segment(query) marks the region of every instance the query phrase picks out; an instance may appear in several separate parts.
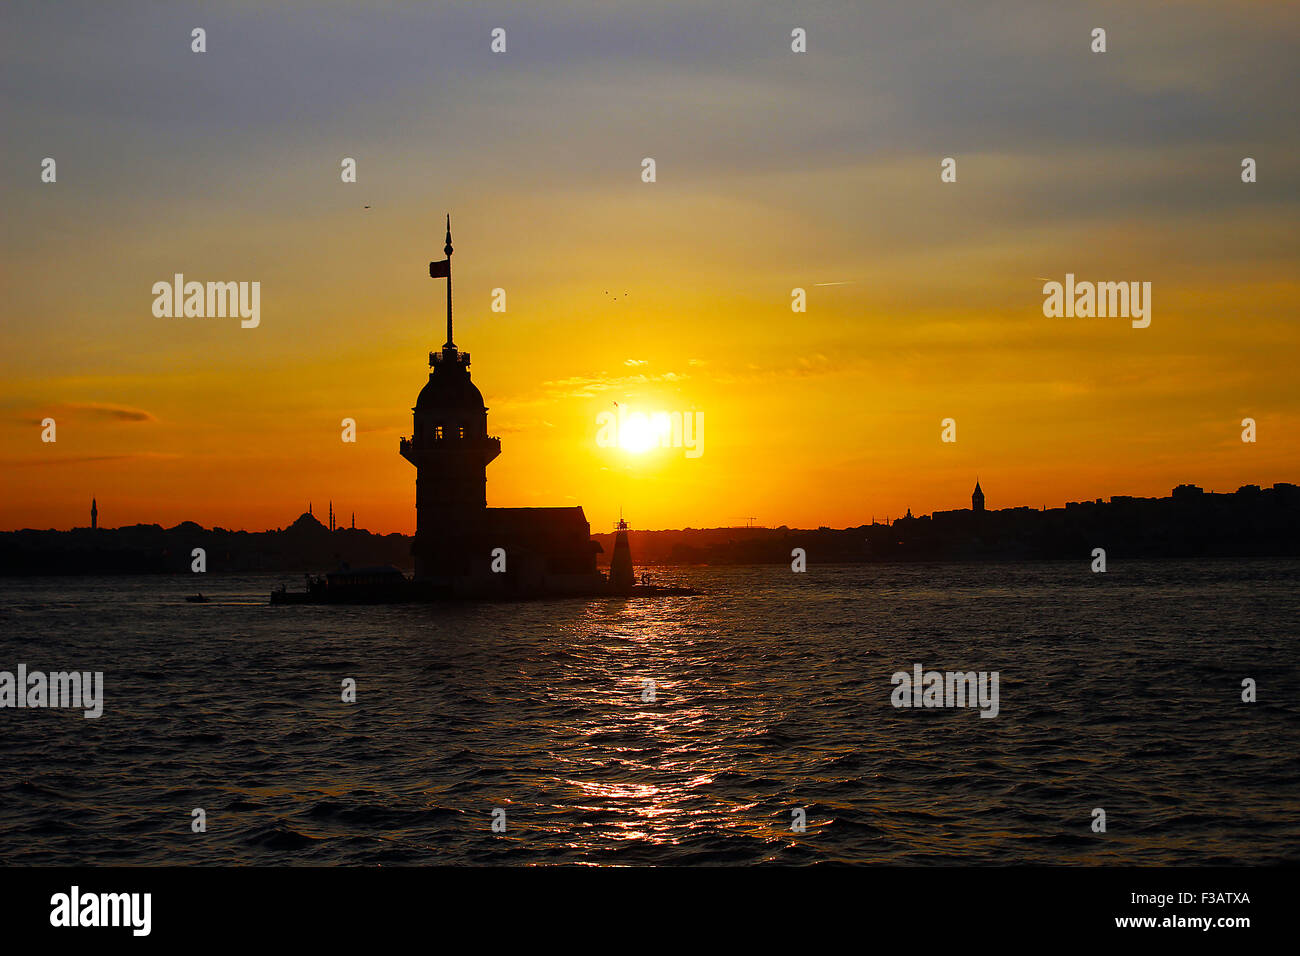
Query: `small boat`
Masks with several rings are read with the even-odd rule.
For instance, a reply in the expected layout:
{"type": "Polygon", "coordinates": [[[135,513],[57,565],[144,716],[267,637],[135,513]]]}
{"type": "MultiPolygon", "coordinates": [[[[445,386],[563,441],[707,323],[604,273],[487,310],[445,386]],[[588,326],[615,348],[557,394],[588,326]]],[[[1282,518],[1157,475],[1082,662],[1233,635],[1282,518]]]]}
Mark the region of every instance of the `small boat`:
{"type": "Polygon", "coordinates": [[[437,584],[409,579],[400,569],[390,566],[353,569],[344,567],[337,571],[318,576],[306,575],[306,591],[290,591],[282,584],[270,593],[270,604],[377,604],[422,603],[450,600],[526,600],[530,599],[602,597],[663,597],[700,595],[701,591],[689,587],[653,585],[645,575],[640,584],[634,584],[630,568],[625,572],[626,580],[621,587],[616,587],[598,574],[588,587],[561,591],[511,590],[507,579],[491,590],[457,590],[446,584],[437,584]]]}
{"type": "Polygon", "coordinates": [[[412,583],[399,569],[391,566],[369,567],[353,569],[345,565],[337,571],[320,576],[306,576],[306,592],[292,592],[282,585],[272,592],[270,598],[272,604],[329,604],[344,603],[367,604],[402,603],[418,600],[423,591],[412,583]]]}
{"type": "Polygon", "coordinates": [[[623,592],[632,596],[649,597],[680,596],[701,596],[703,592],[695,588],[683,586],[670,586],[646,584],[632,586],[631,591],[623,592]]]}
{"type": "Polygon", "coordinates": [[[205,603],[209,601],[207,597],[200,593],[185,597],[185,601],[189,603],[205,603]]]}

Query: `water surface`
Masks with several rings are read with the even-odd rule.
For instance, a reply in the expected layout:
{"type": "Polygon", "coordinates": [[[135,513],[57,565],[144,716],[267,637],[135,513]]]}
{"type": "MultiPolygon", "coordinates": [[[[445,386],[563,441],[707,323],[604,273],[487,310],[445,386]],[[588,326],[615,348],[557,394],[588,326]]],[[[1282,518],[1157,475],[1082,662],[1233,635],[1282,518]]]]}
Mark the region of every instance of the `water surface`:
{"type": "Polygon", "coordinates": [[[104,670],[105,714],[95,721],[68,710],[0,710],[0,863],[15,864],[843,863],[1249,864],[1300,861],[1300,712],[1295,622],[1300,619],[1300,561],[1119,563],[1095,575],[1081,564],[855,566],[672,569],[656,577],[706,588],[704,597],[393,607],[270,607],[265,600],[278,575],[203,578],[210,605],[184,604],[195,577],[0,579],[0,668],[104,670]],[[928,669],[999,671],[1000,715],[983,720],[976,709],[894,709],[890,676],[919,662],[928,669]],[[1242,678],[1258,681],[1259,703],[1241,703],[1242,678]],[[191,833],[192,809],[206,809],[208,832],[191,833]],[[343,679],[356,679],[358,703],[340,701],[343,679]],[[1090,831],[1093,808],[1106,810],[1107,833],[1090,831]],[[793,809],[806,808],[807,832],[791,832],[793,809]],[[505,810],[506,833],[491,832],[493,810],[505,810]]]}

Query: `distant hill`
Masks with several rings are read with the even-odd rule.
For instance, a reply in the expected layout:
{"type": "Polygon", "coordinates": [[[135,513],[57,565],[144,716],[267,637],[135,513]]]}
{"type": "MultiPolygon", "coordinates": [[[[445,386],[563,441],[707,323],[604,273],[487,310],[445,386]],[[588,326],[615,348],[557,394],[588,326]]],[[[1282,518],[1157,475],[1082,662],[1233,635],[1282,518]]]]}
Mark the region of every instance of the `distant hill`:
{"type": "MultiPolygon", "coordinates": [[[[1022,507],[991,511],[955,510],[844,529],[738,528],[630,532],[630,546],[636,564],[789,564],[793,548],[803,547],[810,561],[837,562],[1076,559],[1089,556],[1093,548],[1105,548],[1109,556],[1144,557],[1229,557],[1300,556],[1300,487],[1284,482],[1267,489],[1249,484],[1230,494],[1207,493],[1192,485],[1182,485],[1166,498],[1113,497],[1110,501],[1071,502],[1062,508],[1040,510],[1022,507]]],[[[612,547],[613,533],[595,535],[608,554],[612,547]]]]}
{"type": "Polygon", "coordinates": [[[392,564],[409,570],[411,537],[399,534],[380,535],[359,529],[330,530],[312,516],[305,513],[284,529],[255,532],[206,529],[189,520],[167,530],[159,525],[137,525],[113,529],[29,530],[0,533],[0,575],[38,575],[190,572],[194,548],[205,549],[207,572],[275,571],[300,573],[333,570],[345,561],[353,566],[392,564]]]}
{"type": "MultiPolygon", "coordinates": [[[[1061,508],[1039,510],[1023,507],[989,511],[955,510],[844,529],[727,528],[629,532],[631,551],[635,565],[746,564],[789,564],[793,548],[803,548],[809,560],[821,563],[915,561],[1084,559],[1100,546],[1111,558],[1300,556],[1300,487],[1285,482],[1266,489],[1250,484],[1230,494],[1207,493],[1192,485],[1181,485],[1165,498],[1112,497],[1109,501],[1072,502],[1061,508]]],[[[378,535],[359,529],[330,530],[309,514],[300,515],[288,528],[257,532],[206,529],[189,520],[167,530],[156,524],[109,529],[27,530],[0,533],[0,575],[190,573],[194,548],[205,549],[208,573],[259,571],[320,573],[347,563],[354,567],[389,564],[410,570],[412,537],[400,534],[378,535]]],[[[613,550],[613,532],[593,535],[602,545],[605,564],[613,550]]]]}

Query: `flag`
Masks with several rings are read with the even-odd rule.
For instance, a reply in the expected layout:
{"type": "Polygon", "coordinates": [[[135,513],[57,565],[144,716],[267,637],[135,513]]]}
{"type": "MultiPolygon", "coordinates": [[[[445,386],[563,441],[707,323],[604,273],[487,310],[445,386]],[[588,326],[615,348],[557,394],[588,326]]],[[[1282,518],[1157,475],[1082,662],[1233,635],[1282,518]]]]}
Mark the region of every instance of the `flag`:
{"type": "Polygon", "coordinates": [[[429,273],[431,278],[449,278],[450,274],[450,258],[439,261],[431,262],[429,268],[429,273]]]}

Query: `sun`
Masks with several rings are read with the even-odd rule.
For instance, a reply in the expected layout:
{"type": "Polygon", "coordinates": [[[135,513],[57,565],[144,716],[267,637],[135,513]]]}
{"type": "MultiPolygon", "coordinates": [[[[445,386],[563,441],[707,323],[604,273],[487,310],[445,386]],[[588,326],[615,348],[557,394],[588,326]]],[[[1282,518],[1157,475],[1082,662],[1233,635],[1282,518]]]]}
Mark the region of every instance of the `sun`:
{"type": "Polygon", "coordinates": [[[636,412],[628,416],[619,429],[619,445],[631,454],[642,454],[659,445],[660,428],[656,427],[658,423],[644,413],[636,412]]]}

